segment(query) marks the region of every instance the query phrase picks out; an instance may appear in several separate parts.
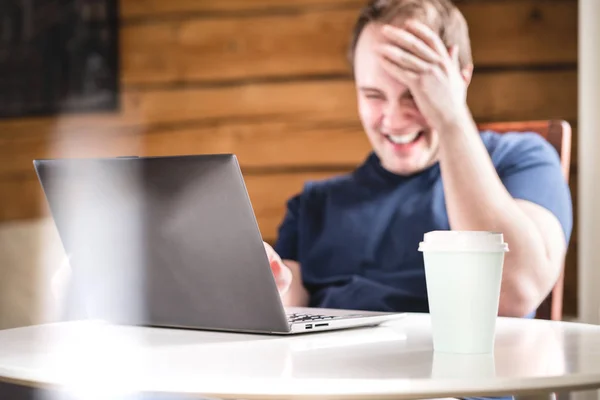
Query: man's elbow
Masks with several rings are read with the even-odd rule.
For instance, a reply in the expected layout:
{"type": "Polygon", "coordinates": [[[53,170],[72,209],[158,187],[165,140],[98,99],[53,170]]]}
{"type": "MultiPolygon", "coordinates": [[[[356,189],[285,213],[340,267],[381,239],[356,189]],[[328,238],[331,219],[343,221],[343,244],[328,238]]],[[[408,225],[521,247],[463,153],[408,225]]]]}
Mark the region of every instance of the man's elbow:
{"type": "Polygon", "coordinates": [[[547,284],[541,284],[525,278],[512,282],[503,282],[500,298],[498,315],[502,316],[513,317],[525,317],[533,313],[551,291],[547,284]]]}
{"type": "Polygon", "coordinates": [[[509,294],[501,295],[500,300],[498,314],[499,316],[510,317],[517,317],[521,318],[530,315],[536,309],[539,304],[534,298],[533,296],[528,296],[524,294],[516,294],[513,292],[509,294]]]}

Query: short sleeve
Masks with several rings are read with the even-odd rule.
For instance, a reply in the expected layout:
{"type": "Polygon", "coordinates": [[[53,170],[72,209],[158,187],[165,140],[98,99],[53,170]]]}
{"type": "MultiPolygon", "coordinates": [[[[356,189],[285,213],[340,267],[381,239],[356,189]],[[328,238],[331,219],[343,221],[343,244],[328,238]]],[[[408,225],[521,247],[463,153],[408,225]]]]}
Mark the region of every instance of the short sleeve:
{"type": "Polygon", "coordinates": [[[274,246],[274,249],[282,259],[298,261],[299,220],[300,204],[300,194],[298,194],[287,201],[287,209],[283,219],[278,229],[278,236],[274,246]]]}
{"type": "Polygon", "coordinates": [[[569,187],[563,175],[559,156],[555,149],[543,138],[535,133],[509,133],[503,135],[492,155],[493,160],[501,180],[513,198],[529,201],[545,208],[555,215],[562,227],[565,237],[568,243],[572,230],[573,221],[572,208],[572,201],[569,187]]]}

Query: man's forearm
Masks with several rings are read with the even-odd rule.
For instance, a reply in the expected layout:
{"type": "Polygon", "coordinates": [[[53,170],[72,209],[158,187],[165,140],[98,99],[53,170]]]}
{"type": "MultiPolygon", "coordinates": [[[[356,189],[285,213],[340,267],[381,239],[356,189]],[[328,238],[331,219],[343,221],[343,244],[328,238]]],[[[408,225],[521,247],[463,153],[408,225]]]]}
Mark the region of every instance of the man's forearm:
{"type": "Polygon", "coordinates": [[[541,234],[503,185],[497,173],[475,125],[469,113],[465,111],[465,115],[458,117],[456,121],[440,133],[440,164],[450,225],[453,230],[481,230],[502,232],[511,250],[506,254],[500,305],[500,314],[522,316],[535,307],[544,288],[539,288],[539,283],[545,280],[539,276],[545,273],[547,261],[541,234]]]}

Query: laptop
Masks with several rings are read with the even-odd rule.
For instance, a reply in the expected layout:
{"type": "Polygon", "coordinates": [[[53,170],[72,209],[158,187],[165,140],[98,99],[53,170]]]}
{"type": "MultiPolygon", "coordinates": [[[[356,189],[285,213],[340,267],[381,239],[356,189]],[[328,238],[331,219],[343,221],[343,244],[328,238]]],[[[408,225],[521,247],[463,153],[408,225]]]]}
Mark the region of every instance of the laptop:
{"type": "Polygon", "coordinates": [[[70,319],[93,318],[122,324],[285,335],[376,325],[401,317],[403,313],[393,313],[311,308],[284,308],[270,268],[260,232],[237,158],[231,154],[180,156],[34,160],[34,166],[63,246],[69,257],[71,272],[65,315],[70,319]]]}

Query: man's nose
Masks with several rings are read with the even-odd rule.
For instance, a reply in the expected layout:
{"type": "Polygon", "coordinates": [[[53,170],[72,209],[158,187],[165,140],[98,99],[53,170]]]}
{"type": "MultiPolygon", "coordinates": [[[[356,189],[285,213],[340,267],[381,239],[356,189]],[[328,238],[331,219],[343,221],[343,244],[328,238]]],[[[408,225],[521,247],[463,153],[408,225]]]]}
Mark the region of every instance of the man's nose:
{"type": "Polygon", "coordinates": [[[397,104],[393,104],[387,106],[384,111],[383,119],[382,124],[384,129],[391,132],[401,131],[407,125],[414,122],[415,118],[414,113],[410,110],[397,104]]]}

